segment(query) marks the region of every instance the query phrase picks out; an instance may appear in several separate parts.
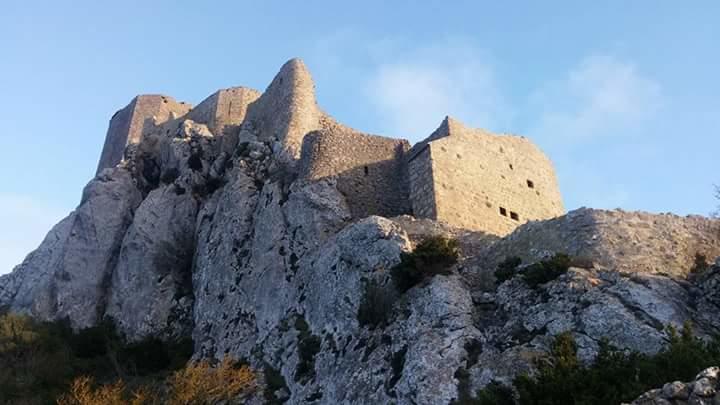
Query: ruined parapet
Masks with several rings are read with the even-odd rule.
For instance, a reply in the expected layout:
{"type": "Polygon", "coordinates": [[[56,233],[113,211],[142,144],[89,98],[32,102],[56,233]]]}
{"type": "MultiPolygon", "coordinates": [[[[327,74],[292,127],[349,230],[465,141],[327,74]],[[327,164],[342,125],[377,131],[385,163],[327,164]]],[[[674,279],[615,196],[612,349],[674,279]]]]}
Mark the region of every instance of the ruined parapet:
{"type": "Polygon", "coordinates": [[[226,135],[237,130],[244,120],[247,112],[248,106],[253,102],[259,98],[261,94],[257,91],[246,87],[234,87],[219,90],[204,100],[190,111],[187,115],[187,118],[199,123],[205,124],[212,133],[217,136],[226,135]]]}
{"type": "Polygon", "coordinates": [[[406,141],[361,133],[327,120],[323,125],[324,129],[310,133],[304,139],[300,164],[300,176],[307,180],[316,180],[326,177],[337,177],[337,189],[344,195],[354,217],[359,218],[371,215],[392,216],[410,213],[409,188],[404,156],[410,145],[406,141]]]}
{"type": "Polygon", "coordinates": [[[285,63],[261,97],[248,108],[246,124],[253,132],[257,133],[261,140],[276,140],[280,142],[288,156],[293,159],[299,158],[303,137],[311,131],[320,129],[319,123],[322,113],[317,105],[314,90],[314,84],[311,76],[303,62],[298,59],[293,59],[285,63]]]}
{"type": "Polygon", "coordinates": [[[448,117],[436,131],[427,139],[413,147],[408,155],[411,189],[411,198],[415,215],[444,221],[458,227],[482,231],[501,236],[509,233],[519,225],[530,220],[547,219],[563,214],[564,210],[552,163],[534,144],[524,137],[492,134],[483,130],[467,128],[457,121],[448,117]]]}
{"type": "Polygon", "coordinates": [[[150,130],[156,125],[185,114],[191,109],[192,105],[182,102],[177,102],[173,98],[162,95],[139,95],[132,100],[129,105],[115,113],[111,119],[96,173],[106,168],[113,167],[122,161],[126,145],[139,143],[144,133],[150,130]]]}

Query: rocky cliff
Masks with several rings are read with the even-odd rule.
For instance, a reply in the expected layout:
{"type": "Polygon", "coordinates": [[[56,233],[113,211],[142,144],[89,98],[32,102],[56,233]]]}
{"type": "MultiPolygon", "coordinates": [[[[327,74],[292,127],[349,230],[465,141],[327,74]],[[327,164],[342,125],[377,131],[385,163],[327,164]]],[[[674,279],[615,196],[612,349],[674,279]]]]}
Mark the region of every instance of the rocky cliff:
{"type": "Polygon", "coordinates": [[[303,135],[322,126],[330,119],[316,107],[312,82],[301,61],[289,61],[262,95],[251,94],[242,110],[243,121],[219,129],[196,111],[150,127],[138,143],[127,146],[122,163],[100,171],[85,189],[79,207],[50,231],[43,243],[10,274],[0,278],[0,306],[43,319],[69,319],[74,327],[86,327],[110,317],[129,340],[155,335],[164,339],[192,336],[197,358],[233,355],[281,378],[272,396],[288,403],[356,403],[443,404],[458,397],[458,371],[465,371],[472,391],[494,381],[509,382],[516,374],[533,370],[533,360],[545,354],[554,335],[570,330],[578,343],[580,356],[588,361],[596,355],[601,337],[618,347],[651,353],[660,349],[669,339],[665,327],[691,320],[700,336],[720,332],[720,262],[696,277],[688,277],[697,253],[713,259],[720,254],[719,222],[705,218],[579,209],[557,219],[527,223],[503,239],[408,216],[355,218],[332,176],[312,181],[297,178],[294,164],[303,135]],[[393,286],[390,271],[420,240],[431,235],[451,236],[460,242],[461,257],[449,275],[438,275],[400,295],[393,286]],[[498,263],[512,255],[530,263],[561,251],[583,259],[583,265],[533,289],[516,276],[499,284],[493,275],[498,263]],[[386,294],[388,324],[368,325],[357,317],[372,285],[386,294]]]}

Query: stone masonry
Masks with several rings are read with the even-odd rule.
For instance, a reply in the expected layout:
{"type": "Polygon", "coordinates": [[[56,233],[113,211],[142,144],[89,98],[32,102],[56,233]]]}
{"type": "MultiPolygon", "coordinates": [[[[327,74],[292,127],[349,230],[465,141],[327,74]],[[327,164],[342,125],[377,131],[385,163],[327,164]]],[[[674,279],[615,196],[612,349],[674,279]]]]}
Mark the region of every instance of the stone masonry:
{"type": "Polygon", "coordinates": [[[129,105],[115,113],[111,119],[104,146],[102,151],[97,170],[98,175],[105,168],[114,167],[122,160],[126,146],[139,143],[145,131],[157,124],[186,114],[193,106],[183,102],[176,102],[173,98],[162,95],[139,95],[132,100],[129,105]]]}
{"type": "Polygon", "coordinates": [[[365,134],[340,124],[317,106],[312,77],[301,60],[293,58],[283,66],[264,93],[239,86],[218,91],[193,108],[189,104],[176,102],[168,96],[148,95],[138,96],[126,107],[115,114],[111,121],[98,170],[114,166],[122,160],[125,146],[139,143],[143,136],[170,128],[174,122],[186,119],[205,125],[220,141],[222,151],[232,151],[238,143],[255,139],[280,152],[288,171],[309,182],[334,177],[355,219],[372,215],[393,216],[407,214],[442,221],[454,226],[503,236],[525,222],[553,218],[563,214],[564,210],[552,163],[537,147],[524,137],[492,134],[484,130],[468,128],[448,116],[434,133],[411,148],[407,140],[365,134]]]}
{"type": "Polygon", "coordinates": [[[550,219],[563,214],[564,210],[552,163],[539,149],[526,138],[517,136],[498,136],[482,130],[467,128],[457,121],[448,117],[428,139],[414,146],[409,155],[412,206],[416,215],[444,221],[461,228],[484,231],[496,235],[507,235],[519,225],[530,220],[550,219]]]}

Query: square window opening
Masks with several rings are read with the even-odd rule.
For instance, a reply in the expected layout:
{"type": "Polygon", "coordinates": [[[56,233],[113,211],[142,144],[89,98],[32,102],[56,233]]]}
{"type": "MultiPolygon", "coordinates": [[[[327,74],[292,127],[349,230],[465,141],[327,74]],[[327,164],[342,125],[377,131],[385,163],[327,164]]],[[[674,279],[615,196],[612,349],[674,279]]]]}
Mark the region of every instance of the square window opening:
{"type": "Polygon", "coordinates": [[[502,216],[507,216],[507,210],[504,208],[503,207],[499,207],[499,211],[502,216]]]}
{"type": "Polygon", "coordinates": [[[511,219],[516,220],[514,221],[519,221],[519,215],[515,212],[510,212],[510,215],[511,219]]]}
{"type": "Polygon", "coordinates": [[[527,184],[528,188],[534,188],[534,182],[530,180],[527,180],[527,184]]]}

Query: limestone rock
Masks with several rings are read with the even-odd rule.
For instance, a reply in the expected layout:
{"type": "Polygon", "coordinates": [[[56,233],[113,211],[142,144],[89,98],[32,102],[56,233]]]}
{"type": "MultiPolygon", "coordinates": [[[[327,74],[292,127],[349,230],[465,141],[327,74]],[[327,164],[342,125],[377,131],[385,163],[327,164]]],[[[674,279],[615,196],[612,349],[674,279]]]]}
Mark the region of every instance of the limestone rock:
{"type": "Polygon", "coordinates": [[[109,302],[106,315],[114,319],[119,330],[132,340],[147,336],[157,336],[167,338],[180,338],[189,335],[192,327],[192,264],[195,248],[195,220],[199,203],[187,193],[178,194],[173,186],[166,186],[152,191],[140,205],[131,225],[124,238],[110,286],[109,302]]]}
{"type": "Polygon", "coordinates": [[[699,404],[713,404],[720,403],[720,379],[717,378],[718,371],[718,367],[712,367],[700,372],[694,381],[686,383],[679,382],[668,383],[661,389],[651,390],[637,398],[631,405],[668,404],[684,405],[699,404]]]}
{"type": "Polygon", "coordinates": [[[86,186],[79,207],[52,230],[37,250],[32,253],[6,278],[11,281],[2,288],[3,305],[7,306],[13,311],[27,313],[45,320],[68,318],[74,327],[84,327],[93,326],[102,317],[107,296],[107,285],[115,265],[123,237],[132,220],[135,210],[140,203],[140,192],[136,189],[129,172],[120,168],[104,170],[86,186]]]}
{"type": "MultiPolygon", "coordinates": [[[[407,185],[393,178],[404,178],[406,142],[368,137],[334,121],[317,107],[311,78],[301,61],[289,61],[262,95],[244,88],[221,90],[192,110],[146,121],[116,167],[103,170],[86,188],[79,207],[51,230],[43,242],[13,273],[0,278],[0,307],[46,319],[69,318],[75,328],[94,325],[103,318],[112,318],[129,340],[151,336],[168,339],[193,337],[195,358],[219,358],[228,355],[247,360],[259,372],[272,373],[283,385],[272,389],[275,399],[289,403],[346,404],[365,403],[446,404],[459,397],[459,386],[473,393],[493,381],[508,383],[520,373],[533,373],[536,361],[546,355],[555,336],[568,330],[575,337],[582,362],[593,361],[601,338],[620,348],[653,353],[663,348],[669,338],[665,327],[691,321],[700,336],[720,332],[720,261],[689,274],[697,252],[712,260],[720,254],[719,222],[705,218],[581,209],[554,219],[526,223],[505,237],[454,227],[446,223],[404,215],[388,218],[371,214],[395,215],[410,212],[406,201],[407,185]],[[391,270],[423,238],[439,235],[458,239],[461,253],[448,275],[431,277],[401,295],[392,283],[391,270]],[[519,275],[499,284],[493,275],[498,263],[510,256],[519,256],[528,264],[560,251],[584,259],[556,279],[531,288],[519,275]],[[340,162],[314,161],[317,176],[304,175],[297,160],[300,147],[310,145],[341,161],[344,144],[352,151],[373,153],[340,162]],[[367,188],[369,181],[388,176],[382,187],[367,188]],[[383,320],[368,320],[368,307],[382,314],[383,320]]],[[[651,401],[709,401],[717,387],[718,369],[707,369],[690,384],[671,383],[644,396],[651,401]]]]}

